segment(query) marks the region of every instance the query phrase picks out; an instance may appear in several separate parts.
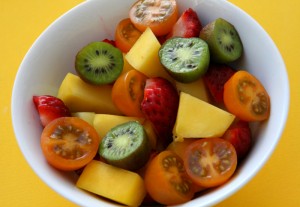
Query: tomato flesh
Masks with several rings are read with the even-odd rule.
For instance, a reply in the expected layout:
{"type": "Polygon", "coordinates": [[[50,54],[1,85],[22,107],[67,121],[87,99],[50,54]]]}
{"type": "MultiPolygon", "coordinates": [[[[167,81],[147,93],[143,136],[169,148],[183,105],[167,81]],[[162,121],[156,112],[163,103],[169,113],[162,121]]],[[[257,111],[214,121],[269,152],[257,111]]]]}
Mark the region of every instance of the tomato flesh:
{"type": "Polygon", "coordinates": [[[140,36],[142,33],[137,29],[134,26],[129,18],[127,18],[120,21],[116,29],[115,36],[115,41],[116,45],[122,52],[127,53],[131,48],[140,36]]]}
{"type": "Polygon", "coordinates": [[[237,157],[236,152],[233,146],[227,141],[223,139],[219,138],[209,138],[205,139],[201,139],[197,141],[192,143],[186,150],[184,161],[184,164],[188,174],[192,180],[196,183],[201,186],[208,187],[214,187],[222,184],[228,180],[233,174],[236,168],[237,164],[237,157]]]}
{"type": "Polygon", "coordinates": [[[131,70],[119,77],[114,84],[112,90],[112,98],[113,102],[120,111],[125,115],[129,116],[142,117],[144,116],[140,108],[141,103],[143,99],[144,91],[144,89],[147,77],[143,74],[140,72],[136,70],[131,70]]]}
{"type": "Polygon", "coordinates": [[[248,72],[244,71],[238,71],[225,83],[224,88],[224,103],[228,111],[232,113],[242,120],[247,121],[261,121],[265,120],[269,117],[270,113],[270,100],[269,96],[267,92],[259,80],[248,72]]]}
{"type": "Polygon", "coordinates": [[[130,19],[137,29],[143,32],[148,26],[156,36],[162,36],[167,34],[171,31],[173,26],[176,22],[178,18],[178,8],[177,4],[175,0],[139,0],[132,6],[129,12],[130,19]]]}
{"type": "Polygon", "coordinates": [[[192,181],[190,179],[187,175],[183,164],[183,160],[177,155],[173,152],[165,150],[160,153],[150,161],[145,173],[145,184],[147,191],[152,198],[157,202],[167,205],[174,205],[186,202],[192,199],[194,192],[192,181]]]}
{"type": "Polygon", "coordinates": [[[44,129],[41,136],[41,147],[47,161],[54,167],[58,169],[67,171],[76,170],[81,168],[91,161],[96,155],[100,140],[96,131],[91,125],[79,118],[75,117],[63,117],[54,120],[47,125],[44,129]]]}

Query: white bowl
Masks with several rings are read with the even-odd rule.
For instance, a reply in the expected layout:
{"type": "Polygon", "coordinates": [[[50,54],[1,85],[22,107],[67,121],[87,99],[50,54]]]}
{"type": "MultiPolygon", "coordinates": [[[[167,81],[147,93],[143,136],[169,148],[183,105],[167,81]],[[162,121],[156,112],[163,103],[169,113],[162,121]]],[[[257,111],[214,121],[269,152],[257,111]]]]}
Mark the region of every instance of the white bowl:
{"type": "MultiPolygon", "coordinates": [[[[128,10],[135,0],[93,0],[82,3],[65,14],[52,24],[36,41],[28,52],[19,68],[12,94],[12,117],[15,134],[21,150],[29,164],[38,176],[53,189],[66,198],[81,206],[114,206],[115,204],[86,192],[75,187],[76,177],[73,173],[64,173],[56,170],[49,166],[45,160],[40,147],[40,135],[42,130],[32,100],[32,96],[38,94],[49,94],[56,95],[59,85],[68,72],[74,72],[74,58],[78,50],[88,43],[106,38],[113,39],[115,27],[119,20],[128,16],[128,10]]],[[[197,11],[203,25],[219,17],[226,19],[236,26],[244,45],[244,55],[237,65],[241,68],[248,70],[262,82],[271,97],[271,114],[269,120],[258,126],[253,126],[255,143],[250,153],[241,165],[231,180],[222,186],[207,192],[201,196],[180,206],[208,206],[216,204],[234,193],[247,183],[261,168],[273,152],[280,138],[286,122],[289,106],[289,84],[286,69],[280,53],[271,39],[261,26],[246,13],[229,2],[222,0],[177,0],[181,11],[190,7],[197,11]]]]}

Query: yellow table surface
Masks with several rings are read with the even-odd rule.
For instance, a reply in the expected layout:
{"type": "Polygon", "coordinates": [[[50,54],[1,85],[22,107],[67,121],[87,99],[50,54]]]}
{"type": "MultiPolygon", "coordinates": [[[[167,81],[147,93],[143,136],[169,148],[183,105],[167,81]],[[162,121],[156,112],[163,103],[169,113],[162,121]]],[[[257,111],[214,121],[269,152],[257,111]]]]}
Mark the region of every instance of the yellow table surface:
{"type": "MultiPolygon", "coordinates": [[[[17,206],[70,207],[75,205],[55,192],[42,182],[32,170],[23,157],[17,144],[13,131],[11,119],[11,95],[14,79],[21,61],[32,44],[48,25],[65,12],[82,2],[82,0],[0,0],[0,48],[1,52],[0,76],[1,92],[0,111],[1,115],[0,122],[0,196],[0,206],[17,206]]],[[[263,168],[250,182],[234,195],[216,206],[218,207],[261,206],[265,207],[300,206],[300,139],[299,135],[300,99],[300,83],[299,79],[300,75],[299,61],[300,53],[300,10],[300,0],[259,0],[255,1],[245,0],[229,0],[254,17],[267,31],[278,47],[285,61],[290,81],[291,96],[290,111],[286,127],[276,150],[263,168]]]]}

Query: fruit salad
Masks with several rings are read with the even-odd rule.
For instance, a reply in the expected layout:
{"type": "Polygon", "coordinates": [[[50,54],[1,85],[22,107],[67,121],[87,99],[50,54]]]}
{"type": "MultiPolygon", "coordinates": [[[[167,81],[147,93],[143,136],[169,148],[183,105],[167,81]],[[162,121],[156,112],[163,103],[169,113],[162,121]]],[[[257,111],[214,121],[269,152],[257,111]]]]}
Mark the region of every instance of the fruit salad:
{"type": "Polygon", "coordinates": [[[244,50],[237,28],[225,19],[218,18],[204,26],[196,13],[191,7],[179,14],[176,0],[139,0],[129,9],[127,18],[120,20],[116,26],[114,39],[99,40],[82,46],[75,58],[74,73],[67,73],[59,88],[56,96],[37,94],[32,97],[43,128],[41,136],[41,147],[47,163],[58,170],[75,172],[78,176],[76,187],[123,205],[131,206],[150,205],[172,205],[181,204],[189,201],[206,190],[224,184],[233,176],[242,160],[248,155],[252,145],[252,134],[249,126],[250,122],[259,122],[267,120],[270,114],[270,97],[259,80],[244,68],[233,68],[231,65],[240,59],[244,50]]]}

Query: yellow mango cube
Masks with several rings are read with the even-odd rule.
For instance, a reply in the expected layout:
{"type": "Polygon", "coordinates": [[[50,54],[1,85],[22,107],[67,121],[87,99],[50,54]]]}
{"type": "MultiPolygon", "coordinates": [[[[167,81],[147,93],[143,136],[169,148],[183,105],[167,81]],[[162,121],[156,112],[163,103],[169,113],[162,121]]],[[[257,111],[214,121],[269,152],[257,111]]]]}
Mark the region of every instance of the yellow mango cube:
{"type": "Polygon", "coordinates": [[[175,141],[183,141],[183,138],[202,138],[221,137],[235,119],[234,115],[228,112],[208,103],[190,95],[183,92],[180,92],[180,98],[178,112],[175,124],[173,130],[173,136],[175,141]]]}
{"type": "Polygon", "coordinates": [[[94,119],[95,115],[95,112],[75,112],[71,114],[73,115],[72,116],[80,118],[87,122],[91,125],[93,126],[94,119]]]}
{"type": "Polygon", "coordinates": [[[109,85],[95,86],[87,83],[82,80],[77,76],[69,72],[64,79],[59,89],[57,97],[59,98],[67,105],[71,112],[83,112],[81,111],[90,112],[100,113],[115,114],[122,114],[115,106],[112,101],[111,95],[112,87],[113,86],[109,85]]]}
{"type": "Polygon", "coordinates": [[[155,35],[153,33],[150,28],[147,28],[138,39],[130,50],[126,55],[125,57],[129,64],[134,68],[149,77],[162,77],[172,82],[174,81],[172,77],[168,74],[164,67],[160,62],[158,53],[161,46],[155,35]]]}
{"type": "Polygon", "coordinates": [[[182,83],[177,81],[176,80],[175,85],[179,93],[182,92],[184,92],[202,100],[209,103],[210,101],[209,93],[208,92],[204,82],[203,78],[200,78],[200,79],[191,83],[182,83]]]}
{"type": "Polygon", "coordinates": [[[96,194],[120,203],[129,206],[137,207],[141,204],[146,194],[146,190],[145,188],[143,179],[136,173],[126,170],[112,166],[100,161],[93,160],[85,167],[76,184],[77,187],[96,194]]]}

